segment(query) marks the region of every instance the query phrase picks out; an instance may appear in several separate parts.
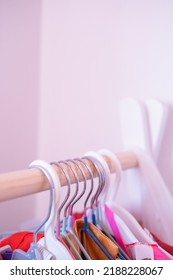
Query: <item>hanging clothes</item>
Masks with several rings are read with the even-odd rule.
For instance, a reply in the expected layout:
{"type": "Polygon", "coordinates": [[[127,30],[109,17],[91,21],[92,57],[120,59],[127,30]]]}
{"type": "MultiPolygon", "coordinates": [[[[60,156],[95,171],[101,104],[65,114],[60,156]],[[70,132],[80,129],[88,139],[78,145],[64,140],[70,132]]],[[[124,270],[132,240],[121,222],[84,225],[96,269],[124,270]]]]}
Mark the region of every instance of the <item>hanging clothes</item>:
{"type": "Polygon", "coordinates": [[[173,240],[172,236],[173,228],[173,219],[170,219],[170,213],[173,213],[173,206],[172,197],[163,180],[157,168],[151,158],[145,153],[136,149],[134,151],[138,159],[139,164],[139,168],[128,170],[124,172],[122,181],[119,189],[117,195],[116,202],[130,212],[142,226],[147,228],[165,242],[173,246],[173,240]]]}
{"type": "MultiPolygon", "coordinates": [[[[74,224],[73,229],[75,233],[79,240],[82,244],[93,261],[94,260],[104,260],[108,259],[105,255],[104,253],[90,236],[90,235],[83,231],[84,225],[84,221],[82,220],[76,220],[74,224]]],[[[118,259],[117,257],[118,251],[118,247],[103,233],[96,226],[91,223],[88,223],[89,228],[90,230],[99,241],[105,248],[112,257],[114,259],[118,259]]],[[[71,236],[69,234],[69,237],[80,254],[82,254],[82,253],[79,247],[71,236]]]]}

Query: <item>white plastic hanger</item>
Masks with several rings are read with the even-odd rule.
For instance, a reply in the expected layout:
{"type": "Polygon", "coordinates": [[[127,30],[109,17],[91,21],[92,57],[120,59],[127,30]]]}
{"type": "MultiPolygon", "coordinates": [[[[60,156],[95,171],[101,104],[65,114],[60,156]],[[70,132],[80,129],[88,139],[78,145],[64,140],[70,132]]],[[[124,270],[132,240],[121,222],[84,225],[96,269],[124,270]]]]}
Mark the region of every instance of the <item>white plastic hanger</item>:
{"type": "Polygon", "coordinates": [[[157,164],[157,162],[161,148],[161,144],[164,136],[168,118],[169,112],[169,107],[165,103],[160,100],[152,98],[143,101],[132,98],[126,98],[121,101],[120,108],[120,116],[122,136],[122,140],[125,148],[130,147],[137,147],[147,152],[154,160],[157,164]]]}
{"type": "MultiPolygon", "coordinates": [[[[116,192],[117,194],[116,188],[118,188],[120,184],[122,176],[122,171],[120,163],[118,159],[113,153],[107,150],[100,150],[99,153],[103,156],[108,156],[111,160],[111,164],[113,164],[113,167],[116,171],[116,177],[115,184],[109,184],[109,188],[107,188],[106,203],[113,212],[116,213],[116,221],[125,242],[128,243],[134,242],[131,239],[135,237],[139,242],[151,244],[158,244],[152,240],[146,233],[131,214],[127,211],[121,207],[116,204],[116,192]],[[130,240],[126,238],[126,234],[124,234],[124,230],[126,230],[126,233],[130,234],[130,240]]],[[[100,162],[104,168],[107,179],[106,181],[108,182],[111,174],[108,166],[106,162],[103,158],[101,160],[98,156],[97,158],[100,162]]],[[[158,246],[165,254],[169,259],[173,259],[173,256],[172,256],[164,250],[158,246]]],[[[152,257],[152,252],[147,250],[149,249],[147,248],[144,249],[146,250],[144,254],[149,254],[150,257],[152,257]]],[[[137,257],[137,253],[133,252],[135,257],[136,255],[137,257]]],[[[105,196],[103,200],[102,198],[102,204],[104,200],[105,202],[105,196]]],[[[108,222],[106,221],[108,220],[104,219],[104,223],[108,222]]],[[[100,208],[103,209],[103,207],[100,208]]],[[[104,215],[101,216],[104,217],[104,215]]]]}
{"type": "MultiPolygon", "coordinates": [[[[116,199],[116,194],[118,193],[114,190],[119,188],[122,178],[122,171],[123,173],[119,160],[116,155],[112,152],[108,150],[104,149],[98,151],[100,155],[109,157],[114,170],[116,170],[116,176],[114,176],[115,180],[112,182],[111,187],[112,185],[111,192],[112,192],[110,196],[107,196],[106,200],[108,204],[119,216],[126,224],[129,228],[134,234],[140,242],[144,242],[151,244],[157,243],[153,241],[153,240],[139,224],[133,216],[124,208],[123,208],[115,203],[116,199]]],[[[171,259],[173,259],[173,256],[169,254],[169,253],[159,246],[158,247],[171,259]]]]}
{"type": "MultiPolygon", "coordinates": [[[[167,187],[162,177],[153,160],[146,154],[138,149],[134,149],[134,152],[137,156],[140,168],[136,169],[135,172],[140,174],[140,184],[139,186],[142,192],[141,201],[141,219],[143,226],[148,228],[152,232],[158,236],[162,240],[169,244],[173,245],[172,233],[173,231],[173,221],[170,217],[170,213],[172,213],[173,209],[172,196],[167,187]]],[[[127,180],[126,185],[129,184],[127,180]]]]}
{"type": "MultiPolygon", "coordinates": [[[[109,188],[110,186],[110,172],[108,166],[101,156],[97,153],[92,151],[85,153],[85,156],[90,156],[90,159],[91,157],[93,161],[95,161],[100,164],[103,168],[105,172],[105,186],[102,193],[102,198],[100,199],[101,203],[100,208],[102,222],[107,226],[110,233],[111,231],[111,230],[107,222],[104,211],[104,204],[102,203],[106,202],[106,196],[110,194],[111,195],[109,188]]],[[[126,225],[121,218],[116,215],[116,221],[121,232],[123,239],[126,243],[134,243],[138,242],[137,238],[136,238],[126,225]]]]}
{"type": "Polygon", "coordinates": [[[39,260],[44,259],[43,256],[48,256],[49,254],[49,259],[51,258],[52,260],[52,254],[45,250],[44,251],[46,251],[46,255],[45,253],[43,254],[43,249],[37,242],[37,234],[44,226],[48,220],[50,215],[51,207],[53,200],[53,186],[51,178],[42,165],[44,165],[44,161],[40,161],[40,165],[36,167],[41,171],[42,171],[47,178],[50,186],[50,197],[49,208],[48,213],[45,219],[35,230],[33,234],[33,240],[30,245],[29,249],[26,252],[21,249],[17,249],[13,251],[11,259],[14,260],[39,260]]]}
{"type": "Polygon", "coordinates": [[[150,126],[148,117],[147,113],[147,109],[142,101],[136,99],[130,98],[126,98],[121,101],[120,106],[120,115],[121,131],[123,146],[125,149],[129,147],[138,147],[145,151],[151,155],[152,155],[152,141],[150,131],[150,126]]]}
{"type": "MultiPolygon", "coordinates": [[[[113,234],[119,243],[119,244],[126,253],[130,254],[131,258],[134,259],[143,259],[145,258],[154,259],[153,251],[151,247],[150,246],[142,245],[139,246],[139,241],[120,217],[109,207],[110,211],[111,210],[112,214],[109,211],[109,217],[108,216],[107,218],[105,210],[106,212],[108,210],[107,205],[102,205],[104,204],[100,203],[100,208],[99,208],[102,213],[101,218],[103,223],[107,228],[108,226],[108,231],[113,234]],[[118,227],[118,229],[114,232],[111,230],[113,230],[110,226],[108,221],[109,218],[114,220],[118,227]],[[129,248],[129,252],[125,245],[126,244],[132,244],[129,248]]],[[[95,161],[100,164],[105,172],[105,181],[109,182],[109,185],[104,187],[106,187],[106,191],[111,195],[111,193],[109,193],[110,181],[110,173],[109,168],[103,157],[98,154],[99,153],[92,152],[88,152],[87,155],[88,156],[94,161],[95,161]]]]}
{"type": "Polygon", "coordinates": [[[51,165],[46,162],[38,160],[35,161],[34,161],[30,164],[30,168],[37,168],[40,166],[44,169],[47,174],[51,177],[53,186],[54,186],[54,194],[52,206],[50,216],[44,227],[44,237],[37,242],[44,247],[55,256],[55,259],[60,260],[69,260],[73,259],[71,255],[66,248],[60,241],[56,239],[54,231],[56,220],[58,205],[60,197],[60,182],[58,177],[55,171],[51,165]]]}
{"type": "MultiPolygon", "coordinates": [[[[157,99],[147,99],[143,101],[138,100],[133,98],[126,98],[122,100],[120,106],[120,115],[122,138],[123,148],[125,149],[138,148],[144,151],[150,155],[156,164],[159,169],[163,165],[160,161],[163,154],[163,149],[162,145],[164,137],[166,135],[166,130],[169,118],[168,119],[171,107],[167,105],[163,102],[157,99]]],[[[141,201],[142,196],[141,193],[142,189],[139,187],[140,181],[139,174],[134,170],[125,171],[131,183],[133,179],[133,191],[136,195],[132,197],[131,188],[127,183],[124,190],[123,185],[117,198],[117,202],[130,211],[138,220],[138,213],[140,213],[141,201]],[[127,196],[122,197],[125,190],[127,195],[127,196]],[[130,197],[130,200],[125,198],[130,197]]],[[[164,171],[166,167],[164,160],[164,171]]],[[[161,174],[163,172],[160,170],[161,174]]]]}
{"type": "MultiPolygon", "coordinates": [[[[108,150],[104,149],[97,151],[100,155],[108,157],[111,161],[112,166],[115,171],[116,169],[116,174],[112,177],[115,179],[111,181],[109,187],[109,191],[106,196],[106,203],[125,223],[133,233],[140,242],[154,243],[152,239],[146,233],[133,216],[124,208],[116,204],[116,197],[117,191],[120,186],[120,185],[122,178],[122,169],[119,160],[114,153],[108,150]]],[[[109,173],[107,173],[107,176],[111,176],[109,168],[105,170],[109,173]]]]}
{"type": "Polygon", "coordinates": [[[139,163],[139,168],[131,169],[124,172],[123,181],[119,189],[118,194],[118,203],[129,211],[137,220],[141,222],[142,226],[148,229],[157,236],[163,241],[169,244],[173,245],[172,235],[173,229],[173,222],[169,215],[173,212],[173,208],[172,197],[160,174],[160,173],[151,157],[144,152],[133,148],[133,152],[135,153],[139,163]],[[134,187],[138,188],[139,192],[137,197],[134,191],[134,187]]]}
{"type": "Polygon", "coordinates": [[[163,102],[157,99],[145,99],[144,103],[147,109],[147,113],[148,117],[150,130],[151,142],[152,148],[151,146],[153,156],[156,163],[158,161],[161,149],[161,145],[165,134],[165,130],[167,126],[167,123],[170,109],[168,105],[167,105],[163,102]]]}

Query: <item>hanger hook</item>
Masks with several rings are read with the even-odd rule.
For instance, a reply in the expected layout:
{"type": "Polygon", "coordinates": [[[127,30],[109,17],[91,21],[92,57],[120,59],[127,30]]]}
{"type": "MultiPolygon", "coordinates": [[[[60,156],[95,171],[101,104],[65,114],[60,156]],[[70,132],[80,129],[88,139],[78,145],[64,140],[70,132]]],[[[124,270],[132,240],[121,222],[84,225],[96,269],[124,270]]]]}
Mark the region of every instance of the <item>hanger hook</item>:
{"type": "Polygon", "coordinates": [[[104,174],[101,166],[98,162],[96,163],[93,159],[92,157],[88,156],[84,156],[83,159],[86,159],[90,161],[94,166],[98,174],[98,176],[99,182],[98,187],[95,194],[94,195],[91,199],[91,207],[94,211],[93,206],[94,208],[94,202],[97,207],[98,203],[98,198],[102,191],[104,186],[105,182],[104,174]]]}
{"type": "MultiPolygon", "coordinates": [[[[74,205],[79,201],[81,197],[85,194],[86,190],[86,180],[87,182],[85,174],[83,170],[77,161],[75,160],[73,160],[71,159],[66,161],[71,162],[76,165],[79,169],[82,175],[84,184],[83,190],[79,196],[72,202],[70,210],[70,215],[72,215],[74,205]]],[[[78,181],[79,183],[79,178],[78,181]]]]}
{"type": "Polygon", "coordinates": [[[90,197],[93,191],[94,187],[94,177],[92,171],[90,167],[84,160],[79,158],[75,158],[75,160],[83,164],[88,171],[90,175],[91,185],[90,191],[89,192],[85,200],[84,205],[84,216],[88,215],[87,214],[87,204],[90,197]]]}
{"type": "MultiPolygon", "coordinates": [[[[79,182],[77,174],[73,167],[66,161],[62,161],[64,160],[58,162],[61,163],[62,163],[68,166],[71,170],[75,178],[76,182],[76,188],[74,194],[66,206],[64,210],[64,217],[68,216],[67,215],[67,211],[70,206],[71,209],[71,205],[78,193],[79,189],[79,182]]],[[[71,185],[71,180],[70,182],[70,187],[71,185]]]]}
{"type": "Polygon", "coordinates": [[[49,207],[47,215],[45,219],[39,227],[34,231],[33,238],[33,242],[36,243],[37,234],[44,225],[45,225],[49,218],[51,214],[51,210],[53,202],[53,194],[54,184],[50,174],[47,168],[43,167],[43,163],[45,165],[49,165],[49,169],[51,167],[48,163],[40,160],[39,161],[35,161],[30,164],[29,168],[34,168],[38,169],[42,172],[43,172],[47,179],[49,183],[50,188],[50,192],[49,207]],[[39,165],[40,164],[42,165],[39,165]]]}
{"type": "Polygon", "coordinates": [[[60,215],[62,210],[68,199],[70,195],[70,186],[71,188],[70,178],[67,171],[61,166],[60,162],[51,162],[51,164],[53,164],[59,167],[62,171],[66,179],[67,185],[67,193],[59,208],[58,209],[58,219],[60,219],[60,215]]]}

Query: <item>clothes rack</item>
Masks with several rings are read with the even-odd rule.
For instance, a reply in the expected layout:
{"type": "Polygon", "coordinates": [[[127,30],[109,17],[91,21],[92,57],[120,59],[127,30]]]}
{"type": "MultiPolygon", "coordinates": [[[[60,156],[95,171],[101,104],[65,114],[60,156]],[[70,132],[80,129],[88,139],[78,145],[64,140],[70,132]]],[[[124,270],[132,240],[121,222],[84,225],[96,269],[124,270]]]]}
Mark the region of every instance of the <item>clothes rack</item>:
{"type": "MultiPolygon", "coordinates": [[[[0,202],[20,197],[25,196],[44,191],[49,189],[49,185],[47,179],[41,171],[37,169],[27,169],[1,174],[0,175],[0,202]]],[[[138,161],[136,155],[131,151],[124,152],[120,152],[115,154],[119,159],[123,170],[133,168],[138,166],[138,161]]],[[[66,186],[66,179],[61,169],[54,165],[53,166],[60,180],[61,186],[66,186]]],[[[68,173],[72,184],[76,182],[73,174],[69,167],[64,166],[68,173]]],[[[97,177],[97,172],[93,164],[88,160],[88,164],[92,170],[94,177],[97,177]]],[[[117,171],[112,169],[110,158],[104,157],[110,169],[111,173],[115,172],[117,171]]],[[[80,183],[83,179],[80,172],[74,164],[74,167],[79,176],[80,183]]],[[[90,178],[90,174],[86,172],[86,178],[88,179],[90,178]]]]}

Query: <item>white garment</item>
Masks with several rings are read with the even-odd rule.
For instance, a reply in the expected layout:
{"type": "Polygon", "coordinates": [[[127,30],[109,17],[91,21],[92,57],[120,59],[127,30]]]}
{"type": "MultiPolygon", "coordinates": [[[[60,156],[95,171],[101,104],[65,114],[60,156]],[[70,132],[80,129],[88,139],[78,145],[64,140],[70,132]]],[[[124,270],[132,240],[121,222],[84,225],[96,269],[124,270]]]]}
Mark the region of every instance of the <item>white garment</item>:
{"type": "Polygon", "coordinates": [[[173,219],[171,218],[173,211],[173,199],[160,174],[156,166],[150,157],[145,153],[141,151],[135,149],[134,152],[137,156],[139,164],[139,167],[137,168],[130,169],[124,172],[122,181],[118,191],[116,202],[125,208],[145,227],[155,234],[163,241],[173,246],[173,240],[172,236],[173,230],[173,219]]]}

